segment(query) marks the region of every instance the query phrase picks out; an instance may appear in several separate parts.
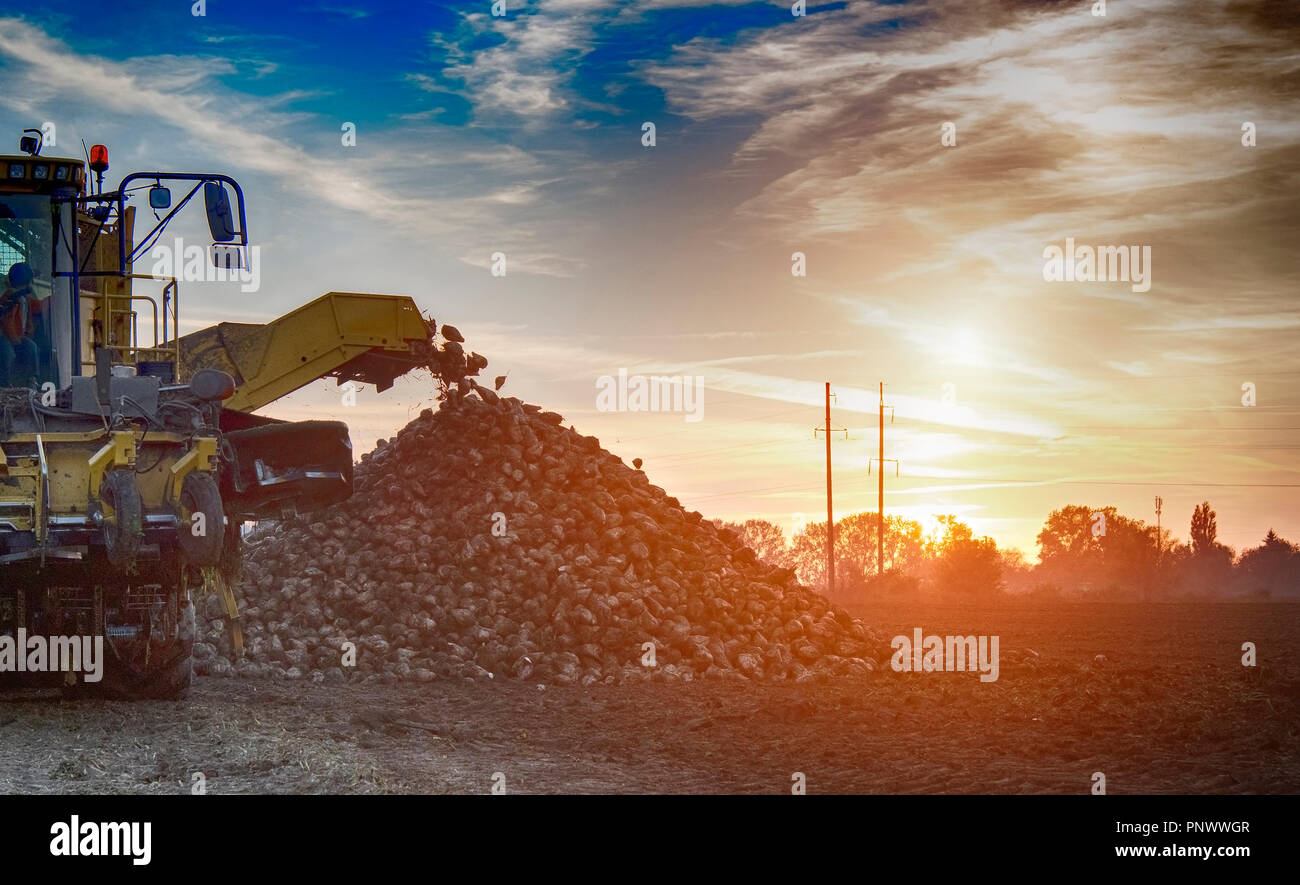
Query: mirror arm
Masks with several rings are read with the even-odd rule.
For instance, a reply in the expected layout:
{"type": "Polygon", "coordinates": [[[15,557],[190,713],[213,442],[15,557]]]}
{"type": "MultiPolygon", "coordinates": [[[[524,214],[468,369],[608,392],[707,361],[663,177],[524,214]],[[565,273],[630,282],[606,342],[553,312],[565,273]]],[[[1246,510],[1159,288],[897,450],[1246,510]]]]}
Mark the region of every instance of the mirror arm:
{"type": "MultiPolygon", "coordinates": [[[[123,196],[126,192],[129,183],[141,179],[157,181],[170,180],[196,182],[195,186],[186,199],[176,206],[150,234],[151,235],[191,198],[203,183],[213,181],[230,185],[236,196],[238,207],[238,231],[234,232],[237,239],[230,243],[243,247],[247,246],[245,202],[241,186],[231,177],[223,174],[211,173],[137,172],[128,175],[119,182],[118,193],[119,208],[123,203],[123,196]]],[[[125,253],[125,230],[119,230],[120,255],[125,253]]],[[[125,263],[123,259],[123,272],[125,272],[125,263]]],[[[137,257],[133,252],[132,261],[137,257]]]]}
{"type": "MultiPolygon", "coordinates": [[[[132,264],[147,248],[151,247],[156,240],[156,236],[170,221],[196,194],[202,182],[196,184],[186,196],[173,206],[169,212],[151,229],[134,249],[130,257],[132,264]]],[[[125,232],[123,227],[119,236],[121,252],[125,252],[125,232]]],[[[125,261],[122,267],[125,273],[125,261]]]]}

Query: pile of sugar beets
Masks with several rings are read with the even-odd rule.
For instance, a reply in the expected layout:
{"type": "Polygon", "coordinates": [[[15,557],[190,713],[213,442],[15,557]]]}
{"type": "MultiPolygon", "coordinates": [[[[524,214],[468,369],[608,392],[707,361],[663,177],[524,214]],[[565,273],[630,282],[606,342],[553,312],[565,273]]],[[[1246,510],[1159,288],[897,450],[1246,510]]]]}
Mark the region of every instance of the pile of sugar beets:
{"type": "Polygon", "coordinates": [[[243,657],[234,654],[222,604],[215,593],[196,601],[204,623],[194,652],[198,674],[299,679],[327,682],[502,678],[561,684],[723,677],[798,681],[870,672],[889,659],[887,640],[799,583],[792,571],[763,564],[733,533],[704,519],[600,446],[598,439],[564,427],[562,416],[499,394],[471,378],[487,361],[476,354],[465,355],[455,327],[443,326],[444,346],[435,370],[442,392],[438,411],[429,410],[360,459],[352,499],[327,509],[263,526],[246,542],[243,571],[235,584],[246,645],[243,657]]]}

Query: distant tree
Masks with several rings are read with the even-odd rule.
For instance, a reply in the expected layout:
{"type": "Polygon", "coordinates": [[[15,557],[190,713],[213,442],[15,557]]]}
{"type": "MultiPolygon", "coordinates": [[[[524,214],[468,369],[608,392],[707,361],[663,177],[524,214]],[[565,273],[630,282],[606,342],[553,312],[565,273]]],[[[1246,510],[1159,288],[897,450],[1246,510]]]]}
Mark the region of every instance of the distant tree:
{"type": "Polygon", "coordinates": [[[1158,593],[1155,527],[1119,514],[1115,507],[1096,508],[1078,505],[1069,505],[1051,512],[1038,536],[1040,564],[1034,569],[1034,583],[1053,585],[1065,593],[1103,593],[1110,596],[1133,598],[1147,598],[1158,593]]]}
{"type": "Polygon", "coordinates": [[[1001,548],[1000,553],[1005,568],[1012,569],[1028,568],[1025,555],[1019,548],[1001,548]]]}
{"type": "Polygon", "coordinates": [[[1190,530],[1190,556],[1179,563],[1178,584],[1183,591],[1199,597],[1218,597],[1230,595],[1233,576],[1232,569],[1233,551],[1217,541],[1217,515],[1206,500],[1195,508],[1192,515],[1190,530]]]}
{"type": "MultiPolygon", "coordinates": [[[[852,562],[863,576],[874,576],[877,571],[879,524],[879,514],[860,511],[836,522],[836,540],[837,562],[841,560],[852,562]]],[[[885,570],[909,571],[918,565],[924,557],[924,545],[920,523],[894,515],[886,515],[883,550],[885,570]]]]}
{"type": "Polygon", "coordinates": [[[999,554],[1002,564],[1002,571],[1003,581],[1008,592],[1021,593],[1029,591],[1032,586],[1032,569],[1026,560],[1024,553],[1016,548],[999,549],[999,554]]]}
{"type": "Polygon", "coordinates": [[[790,543],[788,567],[795,570],[802,584],[825,592],[826,586],[826,522],[806,524],[801,532],[795,535],[790,543]]]}
{"type": "MultiPolygon", "coordinates": [[[[866,592],[868,584],[876,579],[878,515],[862,511],[835,521],[836,596],[860,596],[866,592]]],[[[885,524],[884,548],[886,572],[901,573],[916,570],[924,561],[925,553],[920,523],[889,515],[885,524]]],[[[826,589],[826,522],[806,524],[803,532],[793,538],[789,547],[788,567],[795,569],[804,585],[826,589]]],[[[895,588],[909,586],[906,582],[895,581],[890,586],[895,588]]]]}
{"type": "Polygon", "coordinates": [[[758,558],[769,564],[784,567],[789,567],[790,555],[784,531],[779,525],[769,521],[758,519],[748,519],[742,523],[726,522],[716,519],[712,521],[720,528],[731,530],[740,538],[742,543],[754,551],[758,558]]]}
{"type": "Polygon", "coordinates": [[[989,537],[957,541],[943,552],[936,563],[935,580],[938,590],[954,592],[959,594],[986,596],[997,592],[1003,588],[1002,575],[1003,566],[994,540],[989,537]]]}
{"type": "Polygon", "coordinates": [[[1079,505],[1069,505],[1051,512],[1037,537],[1040,564],[1035,570],[1035,580],[1039,584],[1052,586],[1062,593],[1079,592],[1093,587],[1099,580],[1102,569],[1101,540],[1093,531],[1092,507],[1079,505]]]}
{"type": "Polygon", "coordinates": [[[753,549],[760,559],[775,565],[784,565],[788,559],[787,543],[784,531],[779,525],[769,521],[758,519],[749,519],[742,524],[740,534],[745,545],[753,549]]]}
{"type": "Polygon", "coordinates": [[[1159,579],[1155,527],[1140,520],[1125,517],[1107,507],[1107,533],[1102,538],[1102,591],[1109,596],[1122,599],[1156,599],[1168,595],[1168,590],[1159,579]]]}
{"type": "Polygon", "coordinates": [[[938,592],[972,596],[987,596],[999,592],[1002,588],[1003,562],[994,540],[989,537],[975,538],[969,526],[959,521],[952,515],[937,517],[945,532],[937,542],[934,581],[938,592]]]}
{"type": "Polygon", "coordinates": [[[1238,586],[1243,593],[1254,596],[1295,597],[1300,596],[1300,554],[1296,545],[1280,537],[1270,528],[1261,545],[1243,552],[1236,565],[1238,586]]]}
{"type": "Polygon", "coordinates": [[[931,544],[934,553],[938,554],[954,544],[959,542],[971,540],[974,536],[971,528],[957,519],[953,514],[935,516],[940,530],[938,535],[932,539],[931,544]]]}
{"type": "MultiPolygon", "coordinates": [[[[1097,523],[1091,515],[1096,512],[1091,506],[1069,505],[1051,512],[1037,538],[1040,549],[1040,562],[1045,566],[1061,563],[1067,563],[1076,568],[1101,561],[1102,538],[1093,530],[1097,523]]],[[[1100,511],[1104,517],[1108,511],[1100,511]]]]}
{"type": "Polygon", "coordinates": [[[1207,554],[1217,546],[1217,518],[1208,501],[1204,501],[1194,509],[1191,521],[1191,545],[1194,554],[1198,556],[1207,554]]]}

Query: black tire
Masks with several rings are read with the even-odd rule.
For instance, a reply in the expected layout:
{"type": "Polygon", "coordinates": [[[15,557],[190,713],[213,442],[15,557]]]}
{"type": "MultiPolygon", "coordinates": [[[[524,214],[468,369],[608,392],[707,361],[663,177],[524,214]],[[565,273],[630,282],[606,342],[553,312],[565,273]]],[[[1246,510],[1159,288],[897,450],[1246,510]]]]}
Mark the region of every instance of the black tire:
{"type": "Polygon", "coordinates": [[[148,669],[141,672],[116,656],[106,642],[103,679],[93,691],[99,696],[125,700],[182,700],[188,695],[193,683],[193,649],[196,627],[195,608],[188,600],[183,607],[177,636],[152,660],[148,669]]]}
{"type": "Polygon", "coordinates": [[[143,537],[143,504],[138,486],[132,471],[120,468],[109,471],[105,476],[98,492],[103,506],[101,531],[109,561],[119,569],[128,570],[134,565],[143,537]]]}
{"type": "Polygon", "coordinates": [[[180,498],[180,524],[178,528],[178,544],[187,562],[200,567],[215,566],[220,562],[225,539],[225,531],[222,501],[218,485],[210,473],[190,472],[184,477],[180,498]],[[194,530],[193,516],[196,512],[203,514],[204,534],[196,536],[194,530]]]}

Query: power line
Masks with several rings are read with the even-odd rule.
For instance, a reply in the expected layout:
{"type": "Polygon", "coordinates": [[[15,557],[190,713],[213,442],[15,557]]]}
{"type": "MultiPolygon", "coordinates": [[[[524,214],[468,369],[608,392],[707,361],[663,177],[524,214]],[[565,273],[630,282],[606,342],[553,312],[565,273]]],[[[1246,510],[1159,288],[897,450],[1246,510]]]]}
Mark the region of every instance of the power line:
{"type": "MultiPolygon", "coordinates": [[[[1222,431],[1289,432],[1300,432],[1300,426],[1275,426],[1259,427],[1239,426],[1225,427],[1221,426],[1207,427],[1117,425],[1062,425],[1060,429],[1075,431],[1156,431],[1216,433],[1222,431]]],[[[712,423],[712,427],[728,427],[760,421],[767,418],[806,412],[809,408],[805,406],[742,420],[712,423]]],[[[1012,432],[991,428],[982,428],[953,425],[949,431],[919,431],[922,433],[978,434],[1005,435],[1012,432]]],[[[682,431],[671,431],[642,437],[616,437],[614,444],[621,445],[633,442],[670,437],[681,437],[682,431]]],[[[1048,442],[1056,442],[1071,438],[1074,434],[1062,437],[1042,437],[1048,442]]],[[[1041,445],[1045,443],[1017,443],[1017,445],[1041,445]]],[[[931,424],[937,423],[918,418],[922,423],[931,424]]]]}
{"type": "MultiPolygon", "coordinates": [[[[695,452],[677,452],[646,458],[652,467],[675,468],[723,459],[733,460],[733,453],[739,450],[770,449],[793,449],[797,444],[782,440],[773,440],[765,442],[746,443],[695,452]]],[[[1135,441],[1131,444],[1164,450],[1175,449],[1227,449],[1249,454],[1253,451],[1279,451],[1300,450],[1300,443],[1273,444],[1252,442],[1232,443],[1211,443],[1201,444],[1154,441],[1135,441]]],[[[1043,443],[1019,443],[1005,442],[987,444],[997,448],[1022,448],[1045,449],[1053,445],[1067,444],[1098,449],[1114,444],[1100,443],[1077,439],[1062,439],[1043,443]]]]}
{"type": "MultiPolygon", "coordinates": [[[[943,486],[942,492],[955,492],[983,490],[991,485],[1004,485],[1010,487],[1035,487],[1059,485],[1106,486],[1164,488],[1300,488],[1300,483],[1233,483],[1211,482],[1172,482],[1088,480],[1042,480],[1020,479],[979,479],[959,485],[945,484],[941,478],[939,484],[943,486]]],[[[906,490],[913,493],[926,490],[922,488],[906,490]]]]}
{"type": "MultiPolygon", "coordinates": [[[[944,492],[954,492],[982,490],[986,485],[1002,483],[1029,486],[1074,485],[1195,488],[1210,487],[1233,488],[1300,488],[1300,483],[1225,483],[1203,482],[1154,482],[1091,480],[1046,480],[975,478],[965,477],[971,481],[964,485],[944,485],[944,492]]],[[[678,497],[689,497],[693,501],[709,500],[725,497],[752,495],[775,491],[816,491],[820,486],[815,485],[797,484],[714,493],[699,497],[686,495],[678,497]]],[[[913,477],[912,479],[937,479],[926,477],[913,477]]]]}

